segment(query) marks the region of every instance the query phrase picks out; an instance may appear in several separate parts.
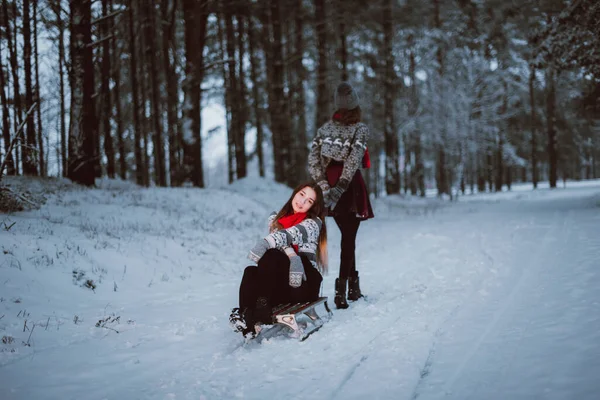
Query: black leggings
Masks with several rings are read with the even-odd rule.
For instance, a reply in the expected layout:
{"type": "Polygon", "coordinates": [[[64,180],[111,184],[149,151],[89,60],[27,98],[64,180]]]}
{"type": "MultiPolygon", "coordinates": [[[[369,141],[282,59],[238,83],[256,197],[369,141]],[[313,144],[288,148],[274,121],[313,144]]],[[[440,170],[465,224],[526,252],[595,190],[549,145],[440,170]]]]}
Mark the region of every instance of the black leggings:
{"type": "Polygon", "coordinates": [[[334,216],[334,219],[341,232],[341,255],[339,275],[340,280],[346,279],[350,276],[355,276],[356,272],[355,247],[357,232],[361,221],[352,213],[348,213],[334,216]]]}
{"type": "Polygon", "coordinates": [[[287,303],[293,303],[313,301],[319,297],[320,286],[323,278],[317,269],[313,267],[306,257],[301,256],[307,280],[302,282],[301,286],[297,288],[289,287],[289,270],[290,262],[288,256],[283,252],[277,249],[269,249],[258,262],[258,266],[250,266],[246,267],[240,286],[239,300],[240,309],[255,308],[257,297],[266,297],[271,306],[287,303]]]}

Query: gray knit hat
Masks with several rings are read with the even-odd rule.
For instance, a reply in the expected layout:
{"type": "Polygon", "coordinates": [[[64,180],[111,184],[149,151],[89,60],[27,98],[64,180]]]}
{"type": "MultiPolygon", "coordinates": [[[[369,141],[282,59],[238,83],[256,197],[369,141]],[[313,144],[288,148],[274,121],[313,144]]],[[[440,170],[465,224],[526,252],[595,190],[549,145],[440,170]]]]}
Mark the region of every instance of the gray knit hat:
{"type": "Polygon", "coordinates": [[[357,93],[349,82],[341,82],[338,86],[335,92],[335,104],[336,110],[342,109],[346,109],[350,110],[355,108],[359,106],[359,98],[357,93]]]}

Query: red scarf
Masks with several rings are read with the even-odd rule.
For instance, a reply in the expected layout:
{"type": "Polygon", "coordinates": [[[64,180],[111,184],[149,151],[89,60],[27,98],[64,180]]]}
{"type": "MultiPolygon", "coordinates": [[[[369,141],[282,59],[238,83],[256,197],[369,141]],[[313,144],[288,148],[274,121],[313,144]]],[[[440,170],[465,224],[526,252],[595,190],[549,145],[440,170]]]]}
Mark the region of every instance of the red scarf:
{"type": "MultiPolygon", "coordinates": [[[[289,215],[281,217],[282,218],[278,219],[278,223],[284,228],[282,229],[287,229],[300,223],[305,219],[307,214],[305,213],[294,213],[289,215]]],[[[298,250],[298,246],[296,245],[292,245],[297,254],[298,250]]]]}

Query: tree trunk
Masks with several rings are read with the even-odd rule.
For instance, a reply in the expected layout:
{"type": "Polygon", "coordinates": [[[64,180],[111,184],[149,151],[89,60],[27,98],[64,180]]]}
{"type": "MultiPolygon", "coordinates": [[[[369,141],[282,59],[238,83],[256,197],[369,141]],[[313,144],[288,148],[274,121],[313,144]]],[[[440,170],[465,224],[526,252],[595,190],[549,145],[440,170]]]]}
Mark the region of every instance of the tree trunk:
{"type": "Polygon", "coordinates": [[[508,110],[508,98],[507,87],[506,82],[503,82],[503,93],[502,106],[499,114],[503,117],[502,125],[499,133],[498,134],[498,145],[496,153],[496,167],[495,192],[502,192],[505,170],[504,172],[504,156],[503,152],[504,148],[504,137],[507,125],[506,114],[508,110]]]}
{"type": "Polygon", "coordinates": [[[303,62],[303,56],[305,48],[304,31],[304,22],[305,16],[302,0],[297,0],[294,24],[295,42],[295,53],[293,67],[296,81],[292,89],[294,96],[293,106],[297,113],[297,123],[294,137],[296,144],[293,149],[294,157],[294,169],[290,175],[291,178],[290,183],[294,186],[307,179],[308,152],[306,131],[307,127],[306,118],[306,99],[304,89],[304,83],[307,79],[306,72],[303,62]]]}
{"type": "MultiPolygon", "coordinates": [[[[32,48],[31,47],[31,29],[30,25],[31,21],[29,0],[23,0],[23,34],[24,48],[23,46],[25,85],[25,108],[29,109],[33,104],[32,70],[31,59],[32,48]]],[[[37,144],[33,112],[27,118],[25,147],[23,149],[23,171],[25,175],[37,176],[38,172],[36,156],[37,148],[37,144]]]]}
{"type": "Polygon", "coordinates": [[[59,3],[52,3],[52,7],[56,17],[58,31],[59,69],[58,74],[59,72],[60,112],[59,118],[60,140],[60,163],[62,176],[66,178],[68,169],[67,162],[67,139],[65,115],[66,111],[64,76],[65,50],[64,45],[64,26],[62,18],[62,9],[59,3]]]}
{"type": "Polygon", "coordinates": [[[547,147],[549,167],[549,182],[550,188],[555,188],[557,183],[557,172],[558,162],[557,147],[555,123],[556,113],[555,109],[556,107],[556,98],[555,84],[556,74],[552,66],[548,66],[546,70],[546,82],[547,86],[546,105],[547,132],[548,138],[547,147]]]}
{"type": "Polygon", "coordinates": [[[238,13],[236,17],[238,30],[237,48],[238,50],[238,68],[237,91],[237,99],[239,104],[238,117],[238,135],[236,147],[236,154],[237,180],[247,176],[247,161],[245,144],[246,126],[248,118],[248,105],[246,93],[244,64],[245,54],[245,26],[244,17],[241,13],[242,8],[238,6],[238,13]]]}
{"type": "MultiPolygon", "coordinates": [[[[142,152],[144,160],[144,164],[145,168],[143,172],[144,182],[144,186],[150,185],[152,167],[150,157],[150,142],[153,137],[153,128],[151,119],[152,111],[149,107],[151,104],[148,94],[149,79],[147,69],[148,65],[151,61],[147,60],[146,47],[147,40],[144,33],[145,26],[145,0],[137,0],[133,1],[138,9],[137,20],[137,27],[140,33],[139,37],[138,60],[138,76],[141,78],[139,82],[141,111],[142,145],[142,152]]],[[[157,172],[155,168],[152,172],[157,176],[157,172]]]]}
{"type": "Polygon", "coordinates": [[[253,83],[252,87],[253,109],[256,127],[256,153],[258,160],[259,176],[264,177],[265,176],[264,165],[264,156],[262,146],[264,138],[262,122],[261,101],[258,85],[258,57],[255,48],[256,35],[252,15],[248,19],[248,37],[249,55],[251,79],[253,83]]]}
{"type": "Polygon", "coordinates": [[[165,187],[167,182],[166,177],[165,163],[164,144],[162,132],[159,92],[159,86],[157,66],[155,59],[157,54],[156,49],[154,14],[153,2],[144,1],[144,29],[146,62],[149,66],[150,80],[150,98],[152,114],[151,118],[153,127],[153,142],[154,158],[155,178],[158,186],[165,187]]]}
{"type": "Polygon", "coordinates": [[[486,168],[488,187],[490,192],[494,191],[493,190],[493,162],[492,149],[489,145],[487,148],[486,157],[486,168]]]}
{"type": "MultiPolygon", "coordinates": [[[[112,100],[115,110],[116,135],[119,155],[119,175],[122,180],[127,179],[127,159],[126,148],[123,133],[123,124],[121,112],[121,97],[120,93],[121,69],[121,53],[117,48],[117,40],[112,39],[111,42],[112,54],[114,58],[114,63],[112,63],[112,69],[111,73],[114,84],[114,97],[112,100]]],[[[110,30],[116,37],[120,37],[119,27],[114,24],[114,20],[111,19],[110,30]]],[[[109,0],[109,7],[110,13],[114,13],[113,0],[109,0]]]]}
{"type": "MultiPolygon", "coordinates": [[[[223,77],[224,94],[225,116],[225,121],[227,144],[228,183],[232,184],[235,178],[235,134],[231,116],[231,91],[227,88],[230,88],[228,69],[227,63],[223,62],[221,70],[223,77]]],[[[225,12],[220,8],[219,13],[220,16],[217,21],[217,29],[219,45],[220,57],[222,60],[226,60],[225,28],[223,27],[226,16],[225,12]]]]}
{"type": "Polygon", "coordinates": [[[129,40],[130,60],[131,88],[133,104],[133,108],[132,112],[133,116],[134,144],[134,152],[136,168],[136,183],[139,185],[144,185],[144,172],[145,168],[143,154],[142,156],[141,137],[140,107],[138,91],[137,64],[136,35],[134,33],[134,15],[133,4],[130,3],[128,12],[129,26],[129,40]]]}
{"type": "MultiPolygon", "coordinates": [[[[112,111],[109,83],[111,75],[110,44],[110,40],[104,40],[103,44],[101,68],[101,76],[102,125],[101,123],[104,140],[104,151],[107,158],[107,176],[114,180],[116,171],[115,162],[115,156],[112,136],[111,135],[111,109],[112,111]]],[[[101,30],[103,38],[107,37],[112,33],[110,30],[110,23],[109,19],[105,19],[101,24],[101,30]]],[[[108,0],[102,0],[102,15],[106,18],[109,13],[108,0]]]]}
{"type": "Polygon", "coordinates": [[[11,141],[10,130],[9,112],[7,98],[5,91],[7,84],[4,73],[4,68],[2,64],[2,46],[0,46],[0,97],[2,109],[2,133],[4,142],[7,171],[7,175],[15,175],[15,168],[12,151],[9,151],[11,141]]]}
{"type": "MultiPolygon", "coordinates": [[[[226,90],[228,94],[230,119],[230,125],[231,137],[233,141],[233,157],[235,161],[235,175],[236,179],[240,179],[246,176],[245,146],[243,142],[243,128],[241,125],[241,111],[243,107],[243,103],[240,97],[240,86],[236,72],[235,36],[233,22],[233,14],[230,7],[224,7],[224,11],[223,16],[225,24],[226,47],[228,63],[227,68],[227,73],[226,90]]],[[[239,60],[240,64],[244,61],[239,60]]]]}
{"type": "Polygon", "coordinates": [[[47,176],[47,172],[45,152],[43,140],[42,120],[41,113],[41,91],[39,79],[38,41],[37,26],[38,17],[37,12],[37,1],[33,1],[33,24],[34,46],[34,57],[35,71],[36,89],[37,115],[37,141],[39,148],[39,170],[40,176],[47,176]]]}
{"type": "Polygon", "coordinates": [[[70,24],[71,36],[71,64],[72,68],[71,107],[69,144],[68,177],[75,182],[89,186],[94,185],[94,139],[97,133],[97,126],[93,96],[94,90],[94,76],[93,55],[91,45],[91,2],[85,2],[70,0],[71,18],[70,24]]]}
{"type": "Polygon", "coordinates": [[[385,125],[384,130],[386,162],[385,176],[386,190],[387,194],[400,193],[399,155],[398,138],[395,127],[394,108],[394,97],[395,99],[394,87],[395,79],[393,49],[393,0],[384,0],[383,9],[383,23],[384,43],[383,54],[385,54],[384,91],[384,111],[385,125]]]}
{"type": "Polygon", "coordinates": [[[175,24],[176,20],[177,0],[172,0],[172,7],[169,14],[169,0],[162,0],[162,12],[163,18],[169,18],[162,23],[163,31],[162,35],[163,53],[163,65],[165,76],[165,80],[167,95],[167,103],[166,107],[167,115],[167,131],[169,146],[169,162],[170,180],[171,186],[181,186],[181,182],[180,161],[179,157],[181,146],[177,132],[177,125],[178,83],[175,63],[172,64],[170,60],[172,55],[174,62],[177,58],[176,45],[176,41],[174,37],[175,24]]]}
{"type": "Polygon", "coordinates": [[[279,137],[278,142],[280,146],[278,158],[275,162],[275,177],[277,182],[285,182],[289,185],[292,179],[292,172],[290,169],[290,145],[289,134],[290,130],[288,106],[288,98],[285,93],[285,67],[282,38],[282,22],[280,6],[280,0],[270,0],[271,20],[273,35],[273,49],[272,53],[273,71],[273,82],[272,89],[274,102],[271,102],[273,112],[271,116],[273,134],[279,137]]]}
{"type": "MultiPolygon", "coordinates": [[[[441,122],[440,127],[440,142],[437,146],[436,173],[436,179],[438,195],[446,194],[451,195],[448,179],[447,162],[447,157],[445,147],[447,145],[446,130],[445,125],[447,121],[445,103],[445,93],[446,89],[444,81],[444,54],[441,43],[438,43],[436,54],[438,64],[439,82],[440,94],[441,98],[440,105],[441,122]]],[[[440,35],[442,29],[440,13],[440,7],[439,0],[433,0],[434,10],[434,26],[440,35]]]]}
{"type": "Polygon", "coordinates": [[[411,83],[409,110],[408,116],[412,121],[414,129],[409,132],[408,136],[409,148],[414,154],[415,161],[409,177],[411,194],[416,195],[418,190],[421,197],[425,196],[424,168],[422,156],[421,141],[421,134],[418,128],[418,112],[419,102],[416,73],[416,59],[414,45],[414,36],[410,35],[408,39],[409,47],[409,75],[411,83]]]}
{"type": "Polygon", "coordinates": [[[184,165],[186,176],[195,187],[204,187],[201,134],[201,90],[200,86],[203,80],[203,51],[206,39],[206,33],[208,13],[208,1],[197,2],[190,0],[184,0],[183,5],[185,32],[186,77],[183,89],[185,96],[185,102],[183,112],[184,123],[183,128],[184,165]]]}
{"type": "Polygon", "coordinates": [[[316,106],[317,106],[315,123],[316,125],[315,131],[322,125],[329,120],[329,94],[327,88],[327,75],[328,71],[327,58],[327,24],[326,11],[325,7],[326,3],[324,0],[314,0],[315,8],[315,27],[317,39],[318,62],[317,73],[317,93],[316,106]]]}
{"type": "Polygon", "coordinates": [[[289,139],[288,137],[290,128],[287,107],[287,98],[284,91],[284,75],[285,77],[283,54],[281,21],[279,0],[270,0],[270,25],[273,36],[271,46],[266,50],[270,55],[267,66],[269,81],[269,107],[271,123],[274,164],[275,180],[282,183],[284,182],[289,183],[290,178],[289,161],[289,139]]]}
{"type": "Polygon", "coordinates": [[[531,141],[531,156],[532,176],[533,188],[536,189],[538,184],[538,168],[537,147],[536,118],[535,95],[535,67],[532,63],[530,66],[529,85],[530,102],[531,114],[530,119],[531,141]]]}
{"type": "MultiPolygon", "coordinates": [[[[13,30],[11,35],[14,39],[14,43],[11,47],[14,58],[14,64],[11,58],[11,66],[13,77],[14,108],[16,116],[13,120],[15,132],[17,131],[19,126],[23,120],[23,114],[24,112],[20,90],[21,90],[19,81],[18,46],[17,44],[18,40],[18,29],[17,18],[18,16],[17,1],[12,1],[12,14],[14,21],[13,26],[13,30]]],[[[20,174],[19,169],[23,172],[23,167],[21,154],[24,141],[23,135],[19,135],[15,147],[15,159],[16,175],[20,174]]]]}
{"type": "MultiPolygon", "coordinates": [[[[9,13],[7,0],[3,0],[3,8],[5,31],[6,38],[9,51],[9,56],[12,75],[14,110],[14,127],[15,131],[22,121],[22,113],[20,89],[17,56],[18,58],[16,42],[13,46],[12,36],[13,36],[9,20],[9,13]]],[[[14,18],[15,32],[16,30],[16,2],[13,2],[12,13],[14,18]]],[[[18,169],[18,161],[14,168],[18,169]]]]}
{"type": "Polygon", "coordinates": [[[345,1],[340,0],[338,1],[339,23],[339,41],[340,39],[339,48],[339,55],[341,71],[341,75],[340,76],[342,81],[348,81],[348,70],[347,66],[348,60],[348,54],[346,36],[347,36],[346,27],[346,18],[347,14],[345,11],[345,1]]]}

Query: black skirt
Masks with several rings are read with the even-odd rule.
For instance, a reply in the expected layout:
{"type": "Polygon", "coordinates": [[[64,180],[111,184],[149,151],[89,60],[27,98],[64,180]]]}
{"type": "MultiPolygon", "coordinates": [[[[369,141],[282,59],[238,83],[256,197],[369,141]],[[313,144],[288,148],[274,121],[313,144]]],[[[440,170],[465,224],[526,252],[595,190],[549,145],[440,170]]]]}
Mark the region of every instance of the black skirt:
{"type": "MultiPolygon", "coordinates": [[[[358,219],[362,220],[366,220],[374,217],[372,208],[369,197],[369,194],[360,169],[357,170],[347,189],[340,198],[334,209],[329,211],[328,215],[331,216],[351,214],[355,214],[358,219]]],[[[331,187],[335,186],[342,173],[344,164],[341,162],[332,161],[328,166],[326,171],[328,182],[331,187]]]]}

